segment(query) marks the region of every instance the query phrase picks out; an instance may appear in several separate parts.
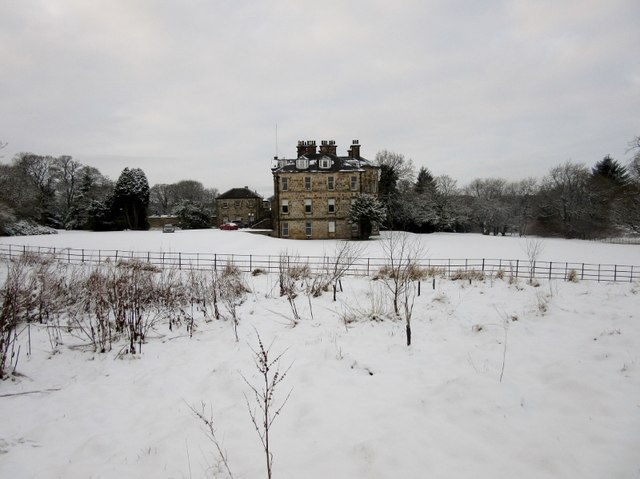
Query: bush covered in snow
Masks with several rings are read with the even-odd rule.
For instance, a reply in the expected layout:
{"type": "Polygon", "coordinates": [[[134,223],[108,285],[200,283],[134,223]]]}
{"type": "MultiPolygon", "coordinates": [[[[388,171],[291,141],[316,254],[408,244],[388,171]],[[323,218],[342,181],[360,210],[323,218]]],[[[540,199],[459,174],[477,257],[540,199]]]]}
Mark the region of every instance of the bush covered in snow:
{"type": "Polygon", "coordinates": [[[57,234],[56,230],[50,227],[40,225],[28,220],[18,220],[18,221],[0,225],[0,236],[15,236],[36,235],[57,234]]]}

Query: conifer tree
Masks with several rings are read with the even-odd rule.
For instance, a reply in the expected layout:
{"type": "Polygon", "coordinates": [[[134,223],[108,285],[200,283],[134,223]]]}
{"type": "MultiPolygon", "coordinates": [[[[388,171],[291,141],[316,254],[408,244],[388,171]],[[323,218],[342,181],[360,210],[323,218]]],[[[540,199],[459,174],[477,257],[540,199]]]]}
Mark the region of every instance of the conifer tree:
{"type": "Polygon", "coordinates": [[[374,196],[366,194],[361,194],[355,198],[348,215],[348,222],[359,225],[359,235],[360,239],[368,239],[372,232],[374,224],[380,224],[386,219],[386,209],[382,203],[374,196]]]}

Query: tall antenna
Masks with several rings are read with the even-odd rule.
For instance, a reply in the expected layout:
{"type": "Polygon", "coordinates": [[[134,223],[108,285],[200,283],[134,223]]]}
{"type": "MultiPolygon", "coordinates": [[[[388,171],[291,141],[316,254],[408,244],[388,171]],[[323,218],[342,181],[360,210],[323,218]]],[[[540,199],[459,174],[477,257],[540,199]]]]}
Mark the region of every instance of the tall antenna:
{"type": "Polygon", "coordinates": [[[276,121],[275,128],[275,155],[277,159],[278,157],[278,126],[276,121]]]}

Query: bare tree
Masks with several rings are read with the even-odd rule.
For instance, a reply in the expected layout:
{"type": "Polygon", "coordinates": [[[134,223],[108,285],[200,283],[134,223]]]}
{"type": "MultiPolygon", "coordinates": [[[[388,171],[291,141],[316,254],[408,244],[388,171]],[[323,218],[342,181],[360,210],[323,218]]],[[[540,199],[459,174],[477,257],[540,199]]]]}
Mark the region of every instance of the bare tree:
{"type": "Polygon", "coordinates": [[[550,230],[560,232],[569,237],[585,237],[592,234],[597,225],[589,221],[592,212],[590,191],[589,186],[590,172],[585,165],[567,162],[551,169],[549,173],[543,180],[541,188],[541,206],[542,219],[550,230]]]}
{"type": "Polygon", "coordinates": [[[81,163],[75,160],[73,160],[71,156],[63,155],[54,160],[57,167],[57,172],[58,178],[57,187],[61,195],[62,213],[64,218],[73,206],[79,192],[81,163]]]}
{"type": "Polygon", "coordinates": [[[507,185],[505,193],[507,198],[508,210],[508,221],[520,236],[526,236],[528,227],[534,216],[534,210],[539,190],[538,182],[533,176],[519,181],[511,182],[507,185]]]}
{"type": "Polygon", "coordinates": [[[168,215],[172,213],[172,210],[175,206],[175,198],[173,185],[165,184],[156,184],[150,188],[150,195],[149,206],[151,214],[160,215],[168,215]]]}
{"type": "Polygon", "coordinates": [[[505,235],[508,228],[506,196],[507,181],[501,178],[488,178],[484,179],[474,179],[465,189],[465,193],[473,199],[471,210],[472,217],[485,235],[493,233],[495,235],[500,234],[505,235]]]}

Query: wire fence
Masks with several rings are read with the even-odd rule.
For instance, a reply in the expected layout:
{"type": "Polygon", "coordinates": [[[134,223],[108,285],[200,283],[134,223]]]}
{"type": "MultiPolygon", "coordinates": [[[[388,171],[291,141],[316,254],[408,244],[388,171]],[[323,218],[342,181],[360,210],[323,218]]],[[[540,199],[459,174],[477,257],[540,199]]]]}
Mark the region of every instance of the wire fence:
{"type": "MultiPolygon", "coordinates": [[[[30,255],[45,256],[56,261],[68,264],[96,265],[108,263],[139,261],[161,269],[198,270],[216,270],[231,264],[245,272],[260,270],[270,273],[278,272],[283,261],[288,267],[299,266],[307,266],[313,274],[332,270],[337,266],[345,266],[347,275],[360,276],[374,276],[388,263],[385,258],[366,257],[350,258],[346,260],[328,256],[296,256],[168,252],[149,252],[118,250],[99,250],[0,244],[0,260],[10,260],[30,255]]],[[[427,270],[430,274],[455,279],[471,274],[486,276],[504,276],[527,279],[570,280],[608,282],[632,282],[640,280],[640,265],[603,264],[551,261],[532,261],[517,259],[447,259],[425,258],[417,261],[418,266],[427,270]]]]}

